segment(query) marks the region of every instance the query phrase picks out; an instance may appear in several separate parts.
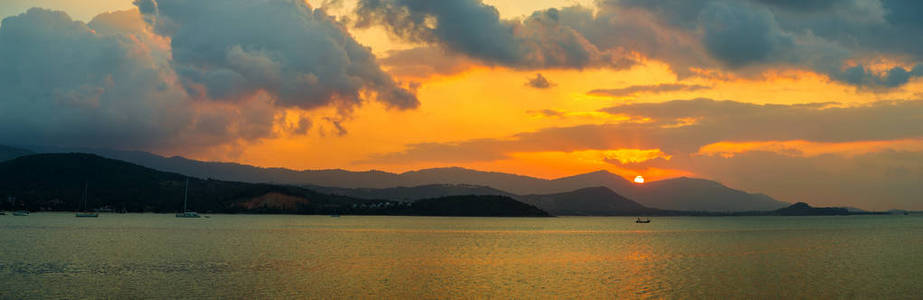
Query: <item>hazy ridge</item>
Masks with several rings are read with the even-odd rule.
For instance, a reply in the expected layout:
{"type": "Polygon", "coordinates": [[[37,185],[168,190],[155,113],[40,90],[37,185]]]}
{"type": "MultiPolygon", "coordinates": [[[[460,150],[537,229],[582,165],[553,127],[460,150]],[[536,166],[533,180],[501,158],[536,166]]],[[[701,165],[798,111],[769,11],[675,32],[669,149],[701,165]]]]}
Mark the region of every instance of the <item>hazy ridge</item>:
{"type": "Polygon", "coordinates": [[[390,200],[421,199],[428,195],[453,195],[470,194],[493,195],[525,195],[565,193],[591,187],[605,187],[646,207],[674,210],[711,211],[717,212],[767,210],[776,209],[790,205],[763,194],[745,192],[729,188],[717,182],[703,179],[679,178],[650,182],[640,185],[629,182],[620,176],[606,171],[599,171],[548,180],[540,178],[497,172],[487,172],[455,167],[426,169],[401,173],[392,173],[380,171],[314,170],[299,171],[282,168],[265,168],[233,163],[196,161],[177,156],[165,157],[145,152],[102,149],[31,147],[36,152],[86,152],[126,161],[159,170],[186,174],[191,176],[243,182],[302,185],[317,188],[341,189],[338,193],[358,197],[363,194],[378,195],[390,200]],[[430,187],[431,191],[421,193],[419,189],[398,191],[403,187],[413,187],[442,184],[445,191],[438,191],[439,187],[430,187]],[[358,189],[349,192],[343,189],[358,189]]]}

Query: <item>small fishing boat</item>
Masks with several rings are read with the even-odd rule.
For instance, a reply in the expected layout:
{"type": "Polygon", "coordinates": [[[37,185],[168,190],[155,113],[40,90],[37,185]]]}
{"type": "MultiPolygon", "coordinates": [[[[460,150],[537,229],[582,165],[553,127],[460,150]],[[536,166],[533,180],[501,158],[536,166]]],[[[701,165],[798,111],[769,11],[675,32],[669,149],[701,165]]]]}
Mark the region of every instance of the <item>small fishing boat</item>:
{"type": "Polygon", "coordinates": [[[201,216],[195,212],[187,210],[188,194],[188,188],[189,180],[187,176],[186,180],[184,196],[184,201],[183,212],[181,213],[177,213],[175,216],[178,218],[200,218],[201,216]]]}
{"type": "Polygon", "coordinates": [[[30,214],[30,212],[25,210],[18,210],[13,212],[13,216],[29,216],[30,214]]]}
{"type": "Polygon", "coordinates": [[[645,220],[641,220],[639,216],[635,222],[636,223],[649,223],[652,221],[649,218],[645,220]]]}

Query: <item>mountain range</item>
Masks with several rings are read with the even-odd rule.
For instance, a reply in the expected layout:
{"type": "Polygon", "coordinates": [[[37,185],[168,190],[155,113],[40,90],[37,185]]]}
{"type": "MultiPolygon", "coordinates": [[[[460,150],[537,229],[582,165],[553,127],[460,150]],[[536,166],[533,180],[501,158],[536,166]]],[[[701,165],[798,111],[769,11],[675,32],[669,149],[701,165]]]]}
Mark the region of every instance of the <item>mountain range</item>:
{"type": "Polygon", "coordinates": [[[584,188],[562,193],[517,195],[483,186],[467,185],[430,185],[376,189],[370,188],[344,188],[248,183],[195,178],[180,174],[160,171],[127,162],[84,153],[55,153],[51,154],[29,154],[0,162],[0,192],[6,199],[0,199],[0,209],[23,209],[45,211],[75,210],[83,192],[87,197],[85,207],[118,211],[145,212],[168,212],[177,210],[186,194],[190,197],[191,209],[209,212],[238,213],[352,214],[449,216],[523,216],[538,217],[554,215],[622,216],[627,215],[676,216],[692,215],[703,216],[800,216],[823,215],[881,214],[888,212],[852,212],[848,208],[834,207],[813,207],[803,202],[773,210],[733,212],[717,212],[666,210],[646,207],[605,187],[584,188]]]}
{"type": "Polygon", "coordinates": [[[0,146],[0,161],[3,161],[15,158],[21,156],[32,154],[34,152],[19,148],[1,145],[0,146]]]}
{"type": "MultiPolygon", "coordinates": [[[[426,169],[401,173],[393,173],[380,171],[314,170],[300,171],[282,168],[264,168],[234,163],[197,161],[177,156],[165,157],[145,152],[101,149],[38,147],[18,147],[31,150],[37,153],[86,152],[133,163],[154,169],[184,174],[196,177],[255,183],[266,183],[304,186],[324,192],[368,199],[374,198],[401,201],[424,199],[432,196],[469,195],[540,195],[568,193],[587,188],[604,187],[645,207],[669,210],[710,211],[717,212],[771,210],[786,207],[789,203],[776,200],[766,195],[735,190],[714,181],[684,177],[636,184],[608,171],[599,171],[554,179],[547,179],[497,172],[488,172],[455,167],[426,169]]],[[[520,201],[533,198],[519,197],[520,201]]]]}
{"type": "Polygon", "coordinates": [[[344,214],[460,216],[550,216],[546,211],[506,196],[478,196],[474,195],[432,198],[405,203],[393,201],[364,199],[325,194],[297,186],[234,182],[210,179],[191,178],[177,173],[163,172],[126,162],[83,153],[56,153],[27,155],[0,162],[0,193],[5,199],[0,200],[0,209],[40,211],[73,211],[86,193],[85,207],[126,212],[175,212],[182,209],[187,195],[190,209],[205,212],[239,213],[344,214]]]}

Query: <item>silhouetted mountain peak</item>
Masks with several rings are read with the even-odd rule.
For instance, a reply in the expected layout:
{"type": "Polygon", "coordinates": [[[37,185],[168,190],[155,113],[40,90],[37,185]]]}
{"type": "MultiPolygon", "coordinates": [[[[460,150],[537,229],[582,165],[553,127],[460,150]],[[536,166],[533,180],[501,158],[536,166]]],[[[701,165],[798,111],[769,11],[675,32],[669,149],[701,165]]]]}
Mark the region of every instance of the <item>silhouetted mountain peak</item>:
{"type": "Polygon", "coordinates": [[[648,181],[647,185],[653,185],[669,183],[677,184],[690,185],[705,185],[715,187],[721,187],[728,188],[720,183],[715,181],[706,179],[682,176],[679,177],[661,180],[649,182],[648,181]]]}
{"type": "Polygon", "coordinates": [[[646,206],[663,209],[693,210],[702,211],[733,211],[766,210],[777,209],[790,204],[778,201],[762,194],[753,194],[730,188],[716,181],[698,178],[681,177],[655,181],[635,186],[622,193],[633,199],[637,199],[646,206]]]}
{"type": "Polygon", "coordinates": [[[787,207],[790,208],[814,208],[808,204],[804,202],[798,202],[794,204],[787,207]]]}
{"type": "Polygon", "coordinates": [[[600,175],[617,175],[607,170],[602,169],[604,170],[599,170],[591,172],[586,173],[584,174],[591,175],[589,174],[600,175]]]}
{"type": "Polygon", "coordinates": [[[574,178],[598,178],[612,180],[624,181],[628,181],[619,175],[606,170],[600,170],[587,173],[579,174],[567,177],[561,178],[559,179],[574,178]]]}
{"type": "Polygon", "coordinates": [[[591,187],[583,188],[567,193],[580,194],[584,194],[605,195],[617,195],[617,193],[606,187],[602,186],[597,186],[595,187],[591,187]]]}
{"type": "Polygon", "coordinates": [[[606,187],[600,186],[577,189],[573,191],[553,194],[537,195],[527,195],[517,197],[524,202],[532,204],[554,214],[561,215],[633,215],[654,212],[658,210],[648,208],[636,202],[624,197],[616,192],[606,187]]]}
{"type": "Polygon", "coordinates": [[[514,174],[489,171],[484,171],[459,167],[442,167],[438,168],[430,168],[417,170],[407,171],[396,175],[409,177],[420,176],[454,177],[455,176],[482,176],[486,175],[519,178],[528,178],[530,177],[514,174]]]}
{"type": "Polygon", "coordinates": [[[0,145],[0,161],[3,161],[26,155],[32,154],[32,151],[14,147],[0,145]]]}
{"type": "Polygon", "coordinates": [[[630,190],[634,184],[622,177],[618,175],[605,170],[601,170],[592,172],[580,174],[572,176],[560,178],[548,181],[558,190],[556,192],[571,191],[587,187],[603,186],[620,193],[630,190]]]}

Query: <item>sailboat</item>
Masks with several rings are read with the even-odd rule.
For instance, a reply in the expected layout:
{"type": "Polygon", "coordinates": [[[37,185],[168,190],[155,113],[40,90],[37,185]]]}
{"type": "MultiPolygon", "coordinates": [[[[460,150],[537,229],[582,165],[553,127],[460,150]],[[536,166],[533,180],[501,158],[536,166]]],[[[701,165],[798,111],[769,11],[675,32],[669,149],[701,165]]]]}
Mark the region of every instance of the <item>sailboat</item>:
{"type": "MultiPolygon", "coordinates": [[[[98,217],[98,212],[80,211],[79,208],[75,215],[77,217],[90,217],[94,218],[98,217]]],[[[85,183],[85,188],[83,194],[83,205],[84,209],[87,209],[87,193],[88,183],[85,183]]]]}
{"type": "Polygon", "coordinates": [[[176,216],[178,218],[198,218],[201,216],[195,212],[189,211],[187,210],[188,194],[188,188],[189,180],[187,176],[186,180],[184,196],[184,201],[183,212],[181,213],[177,213],[176,216]]]}

